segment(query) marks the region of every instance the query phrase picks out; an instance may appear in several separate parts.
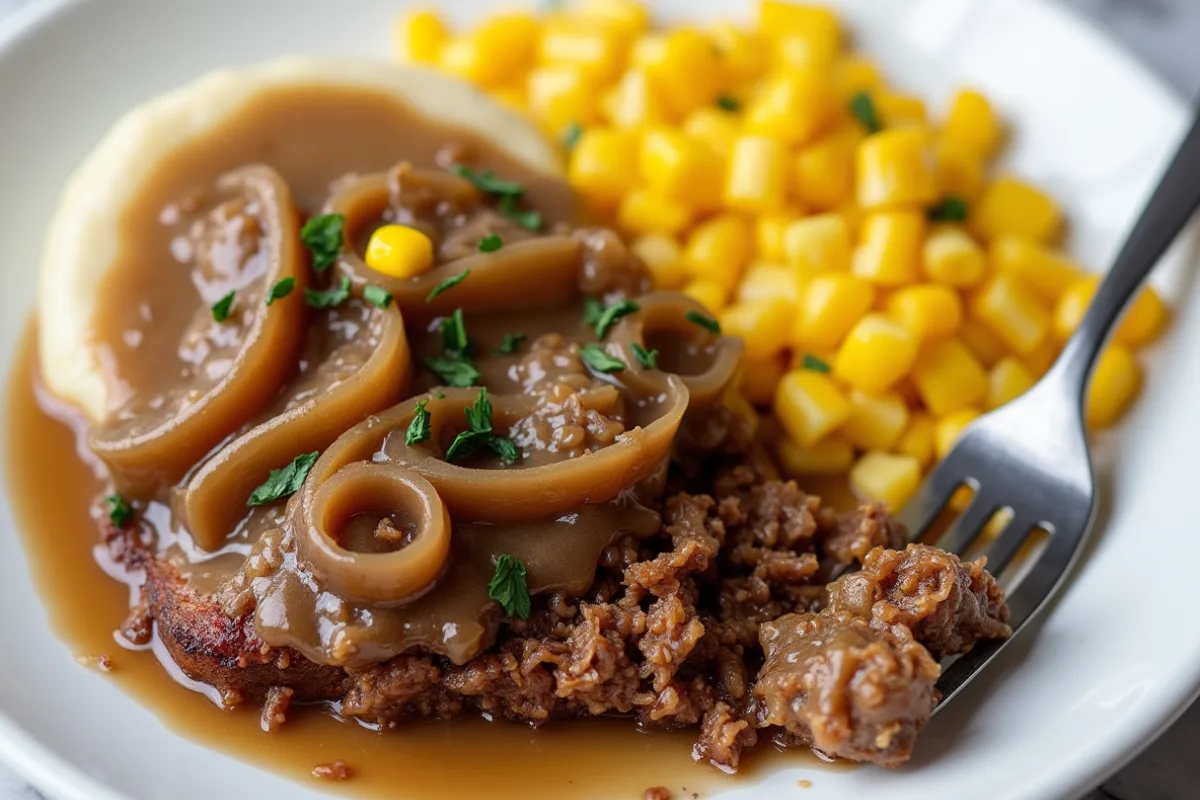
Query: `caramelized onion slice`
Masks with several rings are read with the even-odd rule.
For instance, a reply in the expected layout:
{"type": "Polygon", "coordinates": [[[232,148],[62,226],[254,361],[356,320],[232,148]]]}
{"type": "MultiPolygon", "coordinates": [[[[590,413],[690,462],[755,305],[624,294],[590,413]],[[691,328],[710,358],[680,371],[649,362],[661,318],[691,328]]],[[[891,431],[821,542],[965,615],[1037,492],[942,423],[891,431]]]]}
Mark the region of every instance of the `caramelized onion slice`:
{"type": "Polygon", "coordinates": [[[635,298],[640,310],[619,320],[608,337],[609,348],[616,347],[620,352],[619,356],[628,366],[621,374],[622,382],[640,395],[652,395],[660,391],[669,374],[676,375],[688,389],[692,407],[703,407],[720,402],[737,371],[743,347],[740,339],[716,334],[688,319],[689,311],[707,317],[708,313],[702,305],[682,294],[670,292],[655,292],[635,298]],[[635,343],[645,348],[659,350],[657,370],[647,369],[640,364],[632,348],[635,343]]]}
{"type": "MultiPolygon", "coordinates": [[[[391,204],[390,171],[353,177],[341,182],[326,204],[325,212],[345,214],[348,247],[344,247],[339,259],[339,268],[359,287],[369,283],[379,285],[391,292],[409,324],[422,325],[434,318],[460,308],[467,312],[532,310],[570,301],[578,295],[583,244],[575,238],[553,235],[510,242],[495,252],[474,254],[437,265],[434,269],[414,278],[399,279],[371,270],[352,246],[370,226],[382,220],[391,204]],[[426,303],[427,296],[442,282],[459,274],[470,269],[470,276],[457,286],[426,303]]],[[[453,176],[436,173],[420,173],[423,178],[446,182],[456,187],[453,202],[467,208],[466,200],[474,190],[469,183],[453,176]]]]}
{"type": "Polygon", "coordinates": [[[271,470],[288,463],[300,453],[325,450],[340,434],[366,417],[398,402],[407,390],[411,374],[411,360],[402,317],[394,306],[384,310],[371,310],[367,325],[378,325],[377,342],[368,360],[353,374],[244,433],[207,461],[188,483],[182,499],[183,515],[197,545],[204,550],[217,550],[245,512],[245,501],[254,488],[266,480],[271,470]]]}
{"type": "Polygon", "coordinates": [[[305,312],[304,291],[308,282],[306,265],[300,249],[298,216],[288,186],[273,169],[259,165],[237,170],[221,177],[218,186],[224,192],[241,192],[252,198],[259,208],[269,262],[262,282],[267,289],[283,278],[295,279],[294,291],[268,306],[260,302],[244,335],[238,354],[223,377],[201,396],[187,403],[177,412],[147,430],[131,430],[125,425],[110,423],[93,429],[88,444],[109,466],[119,490],[135,496],[146,496],[174,483],[216,445],[260,412],[271,400],[293,369],[304,337],[305,312]]]}

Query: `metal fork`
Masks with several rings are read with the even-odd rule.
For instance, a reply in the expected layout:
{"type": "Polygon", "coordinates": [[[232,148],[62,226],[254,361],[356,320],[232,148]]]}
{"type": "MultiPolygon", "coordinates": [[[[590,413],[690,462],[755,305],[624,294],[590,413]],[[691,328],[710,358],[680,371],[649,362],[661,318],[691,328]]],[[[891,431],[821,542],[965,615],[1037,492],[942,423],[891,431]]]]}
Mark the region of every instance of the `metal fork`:
{"type": "MultiPolygon", "coordinates": [[[[1008,508],[1012,515],[986,552],[990,571],[999,576],[1037,528],[1049,534],[1045,546],[1008,597],[1014,637],[1057,592],[1092,530],[1096,505],[1096,490],[1083,412],[1086,385],[1094,363],[1120,315],[1148,273],[1200,204],[1200,117],[1196,118],[1104,281],[1099,286],[1081,324],[1047,374],[1023,396],[973,422],[899,516],[917,541],[925,537],[957,489],[965,485],[975,491],[970,504],[935,543],[944,549],[961,554],[971,546],[996,512],[1008,508]]],[[[945,704],[995,657],[1009,640],[985,641],[947,667],[938,685],[945,704]]]]}

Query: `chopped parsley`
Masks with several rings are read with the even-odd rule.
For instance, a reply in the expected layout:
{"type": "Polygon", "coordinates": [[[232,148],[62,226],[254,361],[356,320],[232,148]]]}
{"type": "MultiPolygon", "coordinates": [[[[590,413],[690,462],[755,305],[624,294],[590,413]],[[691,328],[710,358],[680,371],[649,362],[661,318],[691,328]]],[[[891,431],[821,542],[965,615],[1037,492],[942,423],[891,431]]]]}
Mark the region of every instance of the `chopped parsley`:
{"type": "Polygon", "coordinates": [[[481,252],[493,252],[498,250],[502,247],[503,243],[499,235],[494,233],[484,237],[479,241],[478,248],[481,252]]]}
{"type": "Polygon", "coordinates": [[[363,294],[363,299],[367,302],[381,309],[386,309],[391,303],[393,299],[393,294],[380,286],[371,284],[364,287],[363,294]]]}
{"type": "Polygon", "coordinates": [[[104,498],[103,502],[109,505],[109,511],[108,515],[111,523],[118,528],[124,528],[132,518],[134,514],[131,504],[121,494],[113,494],[104,498]]]}
{"type": "Polygon", "coordinates": [[[606,307],[595,324],[595,331],[598,339],[604,339],[612,325],[620,318],[639,311],[640,307],[635,301],[626,299],[606,307]]]}
{"type": "Polygon", "coordinates": [[[348,276],[342,275],[340,279],[338,285],[322,291],[309,288],[304,291],[307,304],[314,309],[329,309],[340,305],[348,299],[350,295],[351,280],[348,276]]]}
{"type": "Polygon", "coordinates": [[[626,366],[624,362],[613,357],[598,344],[585,344],[580,349],[580,355],[585,364],[598,372],[611,373],[624,370],[626,366]]]}
{"type": "Polygon", "coordinates": [[[590,327],[596,326],[599,322],[605,310],[604,304],[599,300],[593,297],[585,297],[584,302],[584,308],[582,321],[585,326],[590,327]]]}
{"type": "Polygon", "coordinates": [[[406,444],[411,445],[426,441],[431,437],[431,416],[426,407],[430,400],[426,399],[417,403],[413,417],[407,429],[406,436],[406,444]]]}
{"type": "Polygon", "coordinates": [[[878,132],[883,128],[873,101],[868,92],[863,91],[855,94],[849,101],[849,109],[864,127],[870,135],[878,132]]]}
{"type": "Polygon", "coordinates": [[[564,129],[561,135],[561,141],[563,148],[569,151],[573,149],[580,139],[583,133],[583,127],[577,122],[570,122],[564,129]]]}
{"type": "Polygon", "coordinates": [[[504,332],[501,344],[497,347],[493,349],[493,353],[499,355],[507,355],[515,353],[520,344],[527,338],[524,332],[504,332]]]}
{"type": "Polygon", "coordinates": [[[212,319],[217,322],[224,322],[228,317],[231,311],[236,292],[232,290],[211,306],[212,319]]]}
{"type": "Polygon", "coordinates": [[[943,199],[941,203],[928,209],[927,216],[930,221],[949,222],[963,222],[967,219],[968,206],[965,199],[955,196],[950,196],[943,199]]]}
{"type": "Polygon", "coordinates": [[[521,183],[500,179],[492,171],[475,171],[460,163],[456,163],[451,166],[451,171],[468,181],[481,191],[486,193],[504,197],[508,196],[519,197],[524,194],[525,188],[521,183]]]}
{"type": "Polygon", "coordinates": [[[527,570],[521,561],[506,554],[502,554],[496,559],[495,570],[488,587],[488,597],[500,604],[507,616],[528,619],[531,612],[531,600],[527,584],[527,570]]]}
{"type": "Polygon", "coordinates": [[[446,461],[451,462],[459,460],[480,447],[486,447],[498,455],[504,464],[514,463],[520,457],[515,445],[510,439],[495,435],[493,428],[493,407],[488,397],[486,388],[481,388],[476,401],[465,410],[468,426],[468,430],[459,433],[452,442],[445,455],[446,461]]]}
{"type": "Polygon", "coordinates": [[[319,456],[319,452],[313,451],[297,456],[283,468],[270,470],[268,479],[254,490],[247,501],[247,505],[253,507],[260,506],[290,496],[300,489],[319,456]]]}
{"type": "Polygon", "coordinates": [[[445,386],[460,388],[472,387],[480,378],[481,374],[474,364],[464,358],[455,358],[432,356],[427,356],[422,359],[425,366],[435,373],[445,386]]]}
{"type": "Polygon", "coordinates": [[[344,241],[344,227],[345,217],[341,214],[324,214],[309,218],[301,230],[301,241],[312,254],[312,261],[314,269],[319,272],[327,269],[334,264],[344,241]]]}
{"type": "Polygon", "coordinates": [[[266,304],[268,306],[272,305],[275,300],[281,299],[287,296],[293,291],[296,281],[294,277],[289,276],[281,279],[272,286],[267,295],[266,304]]]}
{"type": "Polygon", "coordinates": [[[469,344],[469,339],[466,331],[462,308],[457,308],[450,316],[443,319],[440,324],[440,331],[442,335],[444,348],[452,353],[465,357],[469,344]]]}
{"type": "Polygon", "coordinates": [[[426,297],[426,303],[430,302],[439,295],[462,282],[469,274],[471,270],[468,269],[455,276],[445,279],[434,288],[426,297]]]}
{"type": "Polygon", "coordinates": [[[719,334],[721,330],[720,325],[717,321],[698,312],[693,310],[688,310],[685,315],[685,319],[715,334],[719,334]]]}
{"type": "Polygon", "coordinates": [[[636,342],[632,342],[631,345],[636,359],[640,365],[646,369],[657,369],[657,358],[660,352],[656,349],[647,350],[644,346],[636,342]]]}
{"type": "Polygon", "coordinates": [[[740,107],[740,103],[736,98],[726,95],[722,95],[716,101],[717,107],[724,111],[733,113],[738,111],[740,107]]]}
{"type": "Polygon", "coordinates": [[[506,195],[501,198],[499,206],[501,213],[506,217],[520,226],[535,233],[542,229],[544,222],[540,212],[533,210],[522,210],[517,208],[518,195],[506,195]]]}
{"type": "Polygon", "coordinates": [[[801,363],[801,369],[814,371],[829,374],[831,371],[831,366],[826,362],[809,353],[804,353],[801,363]]]}

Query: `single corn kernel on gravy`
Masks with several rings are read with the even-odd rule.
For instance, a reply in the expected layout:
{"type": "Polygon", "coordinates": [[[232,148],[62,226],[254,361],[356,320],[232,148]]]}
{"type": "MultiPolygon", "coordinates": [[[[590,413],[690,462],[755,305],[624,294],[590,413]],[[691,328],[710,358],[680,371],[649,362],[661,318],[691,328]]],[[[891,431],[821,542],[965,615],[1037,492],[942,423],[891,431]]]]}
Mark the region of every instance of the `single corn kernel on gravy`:
{"type": "Polygon", "coordinates": [[[335,791],[371,796],[637,796],[649,786],[710,794],[745,772],[747,753],[785,749],[770,765],[808,753],[893,766],[906,761],[936,702],[937,659],[1007,633],[1002,593],[981,566],[917,544],[904,549],[903,531],[877,506],[836,512],[753,456],[756,419],[730,397],[742,350],[693,299],[652,290],[643,265],[610,230],[573,227],[572,195],[559,181],[533,173],[479,137],[425,119],[391,97],[360,90],[302,87],[269,91],[231,120],[168,157],[122,216],[119,261],[105,280],[93,332],[113,389],[106,418],[94,424],[39,387],[31,335],[11,385],[8,426],[14,503],[55,627],[83,657],[107,658],[113,677],[189,737],[303,780],[322,779],[335,791]],[[405,279],[373,270],[363,258],[373,232],[384,224],[411,227],[429,238],[435,255],[431,270],[405,279]]]}

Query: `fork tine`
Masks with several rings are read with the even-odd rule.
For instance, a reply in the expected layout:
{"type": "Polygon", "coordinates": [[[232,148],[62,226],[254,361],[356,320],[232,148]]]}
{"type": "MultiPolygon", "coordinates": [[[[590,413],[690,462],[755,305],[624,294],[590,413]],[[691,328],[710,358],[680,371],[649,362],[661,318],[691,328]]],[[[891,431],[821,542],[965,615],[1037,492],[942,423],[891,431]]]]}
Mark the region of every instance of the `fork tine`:
{"type": "Polygon", "coordinates": [[[988,569],[994,575],[999,575],[1006,568],[1025,542],[1029,537],[1033,529],[1042,524],[1032,517],[1015,517],[1006,527],[997,540],[987,551],[988,569]]]}
{"type": "Polygon", "coordinates": [[[954,492],[964,482],[953,473],[944,469],[945,461],[943,465],[936,469],[923,481],[917,492],[896,516],[909,532],[909,542],[919,541],[943,511],[954,492]]]}
{"type": "Polygon", "coordinates": [[[980,490],[967,508],[939,540],[937,546],[949,552],[961,554],[976,540],[986,525],[1001,505],[990,497],[984,495],[980,490]]]}

